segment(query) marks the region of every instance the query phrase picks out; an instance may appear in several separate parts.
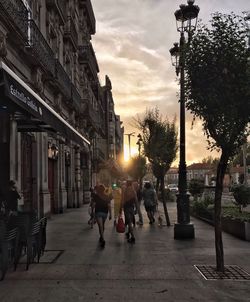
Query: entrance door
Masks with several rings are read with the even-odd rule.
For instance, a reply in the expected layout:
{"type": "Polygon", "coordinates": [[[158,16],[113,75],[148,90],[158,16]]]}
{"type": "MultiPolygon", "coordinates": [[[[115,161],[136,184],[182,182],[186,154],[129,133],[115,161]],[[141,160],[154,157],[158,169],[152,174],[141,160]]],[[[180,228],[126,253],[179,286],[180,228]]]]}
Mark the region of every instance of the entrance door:
{"type": "Polygon", "coordinates": [[[55,212],[55,208],[54,189],[54,176],[55,161],[52,159],[48,159],[48,188],[50,193],[50,197],[51,213],[53,213],[55,212]]]}
{"type": "Polygon", "coordinates": [[[33,177],[32,170],[32,136],[26,133],[22,133],[21,136],[21,188],[23,196],[24,204],[25,209],[30,210],[36,209],[35,208],[35,204],[33,200],[32,199],[33,194],[32,189],[32,181],[33,177]]]}
{"type": "Polygon", "coordinates": [[[5,194],[7,189],[8,189],[8,185],[10,174],[10,128],[9,130],[10,124],[9,115],[6,111],[1,108],[0,109],[0,190],[2,194],[5,194]]]}

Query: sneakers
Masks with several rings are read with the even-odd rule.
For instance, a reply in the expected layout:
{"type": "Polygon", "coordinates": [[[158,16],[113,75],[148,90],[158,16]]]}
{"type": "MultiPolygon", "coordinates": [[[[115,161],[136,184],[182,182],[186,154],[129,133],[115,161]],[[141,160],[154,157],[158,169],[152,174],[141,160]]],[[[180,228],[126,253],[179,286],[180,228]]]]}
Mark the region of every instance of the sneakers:
{"type": "Polygon", "coordinates": [[[99,241],[101,247],[105,247],[105,240],[101,237],[100,236],[99,241]]]}
{"type": "Polygon", "coordinates": [[[132,237],[128,239],[128,243],[133,243],[134,245],[135,241],[135,237],[132,237]]]}

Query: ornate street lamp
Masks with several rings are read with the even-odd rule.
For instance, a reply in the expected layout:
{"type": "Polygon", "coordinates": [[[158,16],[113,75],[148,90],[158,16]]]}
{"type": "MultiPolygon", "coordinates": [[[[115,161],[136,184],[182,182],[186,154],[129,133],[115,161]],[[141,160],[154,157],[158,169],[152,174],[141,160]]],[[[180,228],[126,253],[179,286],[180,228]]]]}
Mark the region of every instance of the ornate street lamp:
{"type": "Polygon", "coordinates": [[[131,159],[131,136],[134,136],[135,132],[131,132],[131,133],[124,134],[128,136],[129,151],[129,159],[131,159]]]}
{"type": "Polygon", "coordinates": [[[138,146],[139,158],[141,155],[141,146],[143,141],[140,133],[139,135],[138,133],[137,138],[138,136],[138,141],[136,143],[138,146]]]}
{"type": "Polygon", "coordinates": [[[177,205],[177,222],[174,227],[174,239],[190,239],[194,238],[194,226],[190,223],[189,204],[189,196],[187,193],[187,184],[185,152],[185,93],[184,89],[185,65],[184,51],[185,43],[185,32],[188,33],[188,41],[190,41],[192,33],[196,27],[199,10],[198,6],[194,5],[194,0],[188,0],[187,5],[183,4],[180,7],[175,13],[177,27],[177,31],[180,32],[180,42],[174,44],[174,47],[170,49],[173,67],[175,65],[177,77],[180,73],[180,152],[178,184],[177,205]]]}

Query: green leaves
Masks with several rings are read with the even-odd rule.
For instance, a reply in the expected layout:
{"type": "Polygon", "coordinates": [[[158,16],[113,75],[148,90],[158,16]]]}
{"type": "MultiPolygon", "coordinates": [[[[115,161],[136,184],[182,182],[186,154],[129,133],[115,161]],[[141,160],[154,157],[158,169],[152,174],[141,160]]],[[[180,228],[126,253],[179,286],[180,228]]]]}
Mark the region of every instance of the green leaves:
{"type": "Polygon", "coordinates": [[[142,131],[142,135],[144,154],[148,159],[158,176],[160,174],[164,176],[167,171],[176,157],[177,147],[177,132],[175,122],[175,118],[171,123],[167,120],[163,120],[159,113],[159,111],[156,107],[154,110],[147,110],[142,120],[137,120],[138,128],[142,131]]]}
{"type": "Polygon", "coordinates": [[[200,25],[193,37],[186,50],[185,56],[186,78],[185,86],[186,90],[186,107],[197,117],[203,119],[203,128],[209,140],[211,148],[216,147],[223,149],[231,156],[235,153],[237,149],[242,143],[246,136],[247,125],[250,119],[250,73],[248,61],[248,53],[246,45],[247,34],[243,18],[237,16],[233,14],[227,15],[217,13],[212,16],[211,27],[200,25]]]}

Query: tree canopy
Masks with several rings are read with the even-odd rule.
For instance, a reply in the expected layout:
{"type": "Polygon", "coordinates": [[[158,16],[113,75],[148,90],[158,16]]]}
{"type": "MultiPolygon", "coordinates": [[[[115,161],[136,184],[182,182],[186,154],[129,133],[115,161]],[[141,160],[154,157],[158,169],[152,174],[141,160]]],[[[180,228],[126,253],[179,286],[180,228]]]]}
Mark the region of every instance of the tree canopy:
{"type": "Polygon", "coordinates": [[[165,121],[159,113],[159,111],[156,107],[155,109],[147,110],[143,118],[141,119],[138,118],[136,121],[138,127],[142,132],[143,150],[144,154],[148,159],[151,164],[157,167],[157,171],[162,170],[161,174],[165,175],[172,163],[176,159],[177,145],[177,132],[175,123],[175,119],[170,123],[167,118],[165,121]]]}
{"type": "Polygon", "coordinates": [[[200,25],[187,48],[185,65],[187,74],[186,79],[186,107],[197,117],[203,119],[203,127],[208,139],[211,148],[216,147],[222,149],[231,156],[235,154],[239,148],[246,139],[246,126],[250,119],[250,70],[248,60],[249,54],[246,45],[247,34],[244,19],[233,14],[228,15],[217,13],[212,16],[211,25],[211,29],[204,25],[200,25]]]}
{"type": "Polygon", "coordinates": [[[145,175],[147,170],[146,163],[146,158],[143,156],[134,156],[136,157],[132,157],[127,168],[127,172],[133,179],[137,180],[141,180],[145,175]]]}

